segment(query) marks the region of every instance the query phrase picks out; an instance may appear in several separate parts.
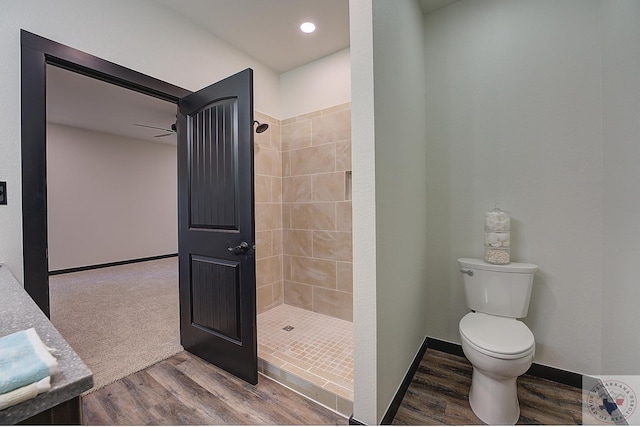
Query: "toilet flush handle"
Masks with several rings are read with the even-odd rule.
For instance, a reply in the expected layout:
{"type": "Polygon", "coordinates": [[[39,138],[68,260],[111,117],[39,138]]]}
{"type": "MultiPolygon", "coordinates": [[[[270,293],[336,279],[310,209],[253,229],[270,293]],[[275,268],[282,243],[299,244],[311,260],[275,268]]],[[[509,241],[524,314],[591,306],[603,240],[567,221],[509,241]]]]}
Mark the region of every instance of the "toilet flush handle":
{"type": "Polygon", "coordinates": [[[473,270],[467,270],[461,269],[460,271],[461,273],[466,274],[470,276],[473,276],[474,274],[473,270]]]}

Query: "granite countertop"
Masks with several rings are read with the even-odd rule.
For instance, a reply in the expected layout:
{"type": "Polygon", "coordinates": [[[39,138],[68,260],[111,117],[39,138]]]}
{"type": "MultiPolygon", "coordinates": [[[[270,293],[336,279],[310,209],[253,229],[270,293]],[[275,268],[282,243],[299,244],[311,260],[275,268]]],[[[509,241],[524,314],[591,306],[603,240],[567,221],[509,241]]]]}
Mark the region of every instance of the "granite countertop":
{"type": "Polygon", "coordinates": [[[6,266],[0,265],[0,336],[5,336],[18,331],[34,327],[44,344],[53,350],[52,353],[58,361],[60,372],[52,377],[50,391],[43,393],[32,399],[0,411],[0,425],[17,423],[52,407],[76,397],[93,386],[93,374],[64,339],[15,278],[6,266]]]}

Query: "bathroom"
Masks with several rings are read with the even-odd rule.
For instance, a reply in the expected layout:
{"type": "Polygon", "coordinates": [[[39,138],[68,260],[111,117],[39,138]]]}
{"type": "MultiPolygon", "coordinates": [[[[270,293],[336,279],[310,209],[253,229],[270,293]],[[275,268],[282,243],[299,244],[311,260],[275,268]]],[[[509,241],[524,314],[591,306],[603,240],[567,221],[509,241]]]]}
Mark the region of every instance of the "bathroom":
{"type": "MultiPolygon", "coordinates": [[[[353,291],[336,283],[333,290],[353,302],[354,354],[354,419],[367,423],[379,423],[425,336],[459,344],[458,322],[467,312],[457,258],[483,256],[483,214],[497,203],[512,214],[511,260],[534,263],[540,267],[535,276],[529,313],[525,322],[536,338],[536,363],[578,373],[601,374],[613,367],[632,374],[635,365],[628,355],[615,349],[629,344],[625,332],[603,333],[619,323],[624,325],[635,310],[613,310],[614,304],[634,300],[635,289],[627,260],[638,250],[625,227],[640,210],[640,203],[621,190],[639,178],[634,166],[623,160],[636,154],[634,145],[624,139],[624,133],[639,134],[634,120],[613,112],[633,110],[633,100],[623,96],[626,86],[636,83],[631,76],[617,75],[619,68],[603,66],[628,61],[630,70],[637,66],[638,57],[623,55],[633,51],[633,42],[618,43],[630,31],[638,42],[633,3],[571,0],[513,2],[460,0],[423,16],[411,1],[393,7],[374,1],[375,24],[365,15],[353,11],[370,3],[352,0],[350,64],[351,104],[338,102],[336,111],[322,107],[305,109],[321,115],[350,111],[352,131],[352,167],[303,173],[299,175],[331,174],[335,188],[344,189],[344,199],[325,199],[320,203],[348,206],[349,170],[353,170],[352,281],[353,291]],[[620,278],[616,283],[603,284],[605,276],[620,278]],[[398,51],[385,46],[407,45],[407,50],[398,51]],[[375,36],[384,41],[373,48],[375,36]]],[[[258,276],[258,314],[282,304],[314,309],[312,302],[299,289],[326,291],[302,280],[291,280],[292,262],[310,244],[307,226],[291,227],[293,204],[312,203],[313,181],[310,194],[293,192],[292,152],[315,147],[306,124],[319,117],[285,113],[281,122],[258,112],[255,117],[270,124],[270,130],[256,136],[256,176],[258,276]],[[306,246],[300,244],[301,233],[307,236],[306,246]],[[293,138],[294,131],[301,132],[301,142],[293,138]]],[[[333,222],[319,232],[350,233],[333,222]]],[[[328,89],[350,79],[326,79],[328,89]]],[[[348,257],[332,261],[346,269],[348,257]]],[[[326,143],[338,147],[344,135],[326,143]]],[[[283,104],[295,98],[293,89],[283,104]]]]}
{"type": "MultiPolygon", "coordinates": [[[[482,257],[483,213],[498,203],[512,214],[512,259],[538,264],[527,322],[536,339],[536,362],[576,372],[592,373],[617,372],[636,374],[640,340],[636,331],[639,292],[635,275],[640,207],[637,190],[640,129],[637,118],[639,19],[637,0],[533,0],[527,1],[461,0],[423,16],[416,2],[351,0],[351,103],[352,121],[353,219],[354,419],[369,424],[379,423],[426,335],[459,344],[458,322],[466,313],[457,258],[482,257]]],[[[93,21],[79,22],[73,32],[50,20],[36,21],[37,14],[18,13],[16,5],[12,10],[17,22],[6,27],[17,34],[19,26],[43,31],[52,38],[61,34],[69,44],[89,47],[95,53],[143,70],[166,70],[166,61],[152,67],[134,56],[129,41],[116,37],[125,27],[133,39],[162,37],[166,30],[153,22],[137,22],[129,12],[111,11],[111,25],[85,29],[93,21]]],[[[7,136],[1,144],[7,155],[2,164],[10,184],[19,182],[19,120],[13,106],[19,105],[16,35],[2,41],[3,63],[11,65],[1,86],[9,101],[0,120],[7,136]]],[[[3,224],[0,256],[21,276],[21,209],[10,203],[3,224]]],[[[195,80],[196,70],[186,78],[171,70],[158,73],[176,83],[195,80]]],[[[44,9],[62,20],[61,12],[44,9]]],[[[188,60],[176,51],[177,62],[188,60]]],[[[342,105],[346,100],[326,105],[342,105]]]]}
{"type": "Polygon", "coordinates": [[[536,339],[535,363],[579,373],[638,373],[633,357],[640,348],[638,334],[629,326],[637,323],[638,290],[633,274],[634,258],[638,255],[637,228],[640,203],[635,188],[640,177],[637,167],[638,149],[637,97],[639,57],[636,47],[640,40],[640,7],[635,1],[460,1],[425,15],[424,20],[412,19],[413,9],[373,3],[374,24],[352,16],[352,73],[364,77],[372,66],[373,77],[353,79],[353,215],[354,261],[355,395],[354,418],[366,422],[380,420],[396,388],[425,336],[460,344],[458,322],[467,312],[458,257],[483,258],[484,214],[498,203],[512,214],[511,260],[537,264],[528,316],[524,320],[536,339]],[[375,383],[378,401],[365,394],[375,383]],[[409,45],[405,53],[391,50],[389,46],[409,45]],[[366,378],[371,371],[378,371],[375,381],[366,378]],[[373,27],[373,36],[360,35],[373,27]],[[426,101],[413,94],[426,92],[426,101]],[[376,195],[368,196],[373,182],[376,195]],[[366,91],[373,85],[375,97],[366,91]],[[394,346],[408,349],[387,351],[394,346]],[[366,126],[375,122],[374,132],[366,126]]]}

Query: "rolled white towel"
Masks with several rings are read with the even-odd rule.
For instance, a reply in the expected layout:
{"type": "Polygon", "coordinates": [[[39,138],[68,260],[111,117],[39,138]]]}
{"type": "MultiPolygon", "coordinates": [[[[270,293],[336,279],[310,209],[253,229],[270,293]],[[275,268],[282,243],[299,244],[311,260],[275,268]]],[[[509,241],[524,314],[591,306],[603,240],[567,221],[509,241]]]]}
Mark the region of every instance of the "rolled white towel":
{"type": "Polygon", "coordinates": [[[0,394],[0,410],[10,407],[35,397],[39,394],[50,390],[51,387],[50,382],[50,377],[48,376],[39,381],[3,394],[0,394]]]}

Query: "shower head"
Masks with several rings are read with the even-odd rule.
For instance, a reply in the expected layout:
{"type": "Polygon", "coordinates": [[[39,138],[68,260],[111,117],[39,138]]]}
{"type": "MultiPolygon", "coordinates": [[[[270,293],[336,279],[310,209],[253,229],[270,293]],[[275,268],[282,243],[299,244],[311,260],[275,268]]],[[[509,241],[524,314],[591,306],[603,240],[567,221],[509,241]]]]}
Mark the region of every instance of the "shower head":
{"type": "Polygon", "coordinates": [[[268,129],[269,125],[265,123],[261,123],[255,120],[254,121],[253,123],[258,125],[256,128],[256,133],[262,133],[268,129]]]}

